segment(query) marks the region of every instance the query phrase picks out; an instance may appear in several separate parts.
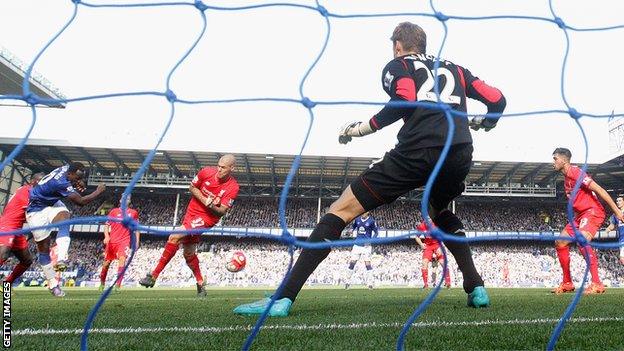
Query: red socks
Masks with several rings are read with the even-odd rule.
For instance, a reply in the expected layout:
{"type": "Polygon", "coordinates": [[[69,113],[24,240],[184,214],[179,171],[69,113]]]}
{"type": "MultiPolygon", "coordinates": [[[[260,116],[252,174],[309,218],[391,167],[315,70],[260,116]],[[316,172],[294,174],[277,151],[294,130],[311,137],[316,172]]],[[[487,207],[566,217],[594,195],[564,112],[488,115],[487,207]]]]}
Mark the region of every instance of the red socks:
{"type": "Polygon", "coordinates": [[[584,260],[586,251],[589,255],[589,260],[590,264],[589,266],[592,277],[592,282],[595,283],[601,283],[598,272],[598,265],[597,258],[595,254],[593,249],[589,246],[585,247],[579,247],[579,250],[584,260]]]}
{"type": "Polygon", "coordinates": [[[199,284],[203,284],[203,278],[201,274],[201,272],[199,264],[199,260],[196,254],[191,255],[193,256],[187,257],[186,258],[186,262],[189,267],[192,271],[196,279],[198,285],[199,284]]]}
{"type": "Polygon", "coordinates": [[[168,241],[165,246],[164,250],[158,263],[155,269],[153,270],[152,275],[153,278],[156,279],[165,267],[175,255],[179,247],[179,244],[175,244],[168,241]]]}
{"type": "Polygon", "coordinates": [[[124,266],[122,265],[120,265],[117,272],[118,276],[116,283],[117,286],[120,287],[121,287],[121,285],[123,278],[122,274],[124,266]]]}
{"type": "Polygon", "coordinates": [[[563,273],[563,283],[572,283],[570,271],[570,253],[569,246],[567,245],[562,247],[556,247],[557,255],[561,265],[563,273]]]}
{"type": "Polygon", "coordinates": [[[100,275],[100,281],[101,285],[105,285],[106,280],[108,272],[109,266],[103,266],[100,275]]]}
{"type": "Polygon", "coordinates": [[[424,286],[428,286],[428,269],[424,268],[422,270],[421,268],[422,277],[424,285],[424,286]]]}

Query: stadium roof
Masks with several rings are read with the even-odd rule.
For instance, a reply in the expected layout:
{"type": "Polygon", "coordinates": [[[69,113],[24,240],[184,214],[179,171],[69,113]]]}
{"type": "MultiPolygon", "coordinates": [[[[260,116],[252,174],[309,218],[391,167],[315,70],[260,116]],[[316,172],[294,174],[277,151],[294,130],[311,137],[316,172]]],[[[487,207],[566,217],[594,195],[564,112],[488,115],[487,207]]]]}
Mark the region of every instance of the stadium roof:
{"type": "MultiPolygon", "coordinates": [[[[22,165],[34,171],[49,171],[69,161],[80,161],[90,166],[92,171],[103,175],[120,174],[132,175],[141,165],[150,150],[124,149],[92,148],[64,145],[61,141],[31,140],[17,158],[22,165]]],[[[371,164],[372,158],[350,157],[303,156],[296,176],[292,183],[299,195],[339,195],[346,185],[371,164]]],[[[263,154],[244,153],[238,155],[237,178],[242,188],[246,188],[247,195],[278,195],[283,186],[295,156],[291,155],[263,154]]],[[[553,185],[558,173],[553,171],[550,163],[475,161],[467,180],[467,184],[504,183],[534,184],[541,186],[553,185]]],[[[147,175],[158,176],[192,177],[202,166],[215,165],[222,154],[214,152],[160,150],[156,154],[147,171],[147,175]]],[[[605,189],[621,192],[624,187],[624,167],[616,159],[601,165],[589,165],[589,172],[605,189]]],[[[6,155],[14,148],[18,141],[13,139],[0,139],[0,151],[6,155]]]]}
{"type": "MultiPolygon", "coordinates": [[[[20,60],[5,49],[0,46],[0,95],[22,95],[22,84],[25,74],[26,67],[20,60]]],[[[41,98],[52,99],[63,99],[62,94],[46,79],[34,71],[30,78],[29,87],[30,91],[41,98]]],[[[54,104],[47,107],[64,108],[66,104],[54,104]]],[[[0,100],[3,105],[10,104],[9,100],[0,100]]]]}

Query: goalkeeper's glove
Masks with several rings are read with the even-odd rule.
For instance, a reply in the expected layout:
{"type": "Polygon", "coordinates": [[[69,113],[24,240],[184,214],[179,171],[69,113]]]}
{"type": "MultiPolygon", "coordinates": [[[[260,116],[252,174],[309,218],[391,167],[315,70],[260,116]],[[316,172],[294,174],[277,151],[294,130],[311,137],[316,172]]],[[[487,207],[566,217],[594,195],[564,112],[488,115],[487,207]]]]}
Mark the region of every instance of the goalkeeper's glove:
{"type": "Polygon", "coordinates": [[[483,116],[475,116],[470,120],[469,124],[470,128],[476,131],[480,130],[481,129],[485,130],[487,132],[494,128],[497,124],[497,120],[491,119],[489,119],[483,116]]]}
{"type": "Polygon", "coordinates": [[[340,128],[339,135],[339,143],[346,144],[352,140],[352,137],[359,137],[367,135],[376,132],[371,127],[369,122],[353,121],[355,122],[350,122],[344,125],[340,128]]]}

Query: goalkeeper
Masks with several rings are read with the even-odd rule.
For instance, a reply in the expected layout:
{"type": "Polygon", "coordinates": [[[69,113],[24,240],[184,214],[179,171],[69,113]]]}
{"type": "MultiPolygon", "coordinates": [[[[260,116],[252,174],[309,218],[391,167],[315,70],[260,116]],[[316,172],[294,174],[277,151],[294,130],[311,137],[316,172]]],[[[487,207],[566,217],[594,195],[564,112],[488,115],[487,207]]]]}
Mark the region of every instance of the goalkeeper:
{"type": "MultiPolygon", "coordinates": [[[[375,132],[401,119],[405,122],[398,134],[398,142],[395,148],[386,153],[382,160],[374,164],[351,183],[330,207],[329,211],[316,226],[309,238],[308,242],[321,242],[338,239],[345,226],[357,216],[381,205],[390,203],[411,190],[425,185],[441,155],[449,129],[446,113],[450,113],[455,127],[449,153],[432,187],[429,201],[430,215],[435,225],[445,232],[458,237],[465,237],[462,221],[447,208],[451,201],[463,192],[465,179],[471,167],[473,147],[468,121],[465,114],[467,98],[477,99],[487,107],[488,118],[475,118],[470,126],[476,130],[483,129],[487,131],[494,128],[506,105],[506,100],[500,91],[474,76],[469,70],[445,60],[439,60],[439,68],[435,70],[436,58],[426,54],[426,35],[422,28],[415,24],[404,22],[397,26],[391,38],[393,46],[394,59],[387,64],[382,73],[383,88],[390,97],[390,103],[368,121],[351,123],[344,126],[339,134],[339,143],[349,143],[353,137],[361,137],[375,132]],[[433,79],[437,79],[440,102],[444,103],[445,110],[435,105],[438,100],[433,79]],[[408,101],[427,102],[425,105],[395,104],[408,101]]],[[[276,300],[269,312],[270,316],[286,316],[306,280],[329,253],[330,249],[303,249],[281,294],[276,300]]],[[[489,305],[489,299],[482,279],[474,265],[470,248],[466,242],[446,241],[446,246],[453,255],[463,276],[464,289],[468,296],[468,305],[472,307],[485,307],[489,305]]],[[[269,298],[235,308],[233,312],[245,315],[262,313],[269,302],[269,298]]]]}

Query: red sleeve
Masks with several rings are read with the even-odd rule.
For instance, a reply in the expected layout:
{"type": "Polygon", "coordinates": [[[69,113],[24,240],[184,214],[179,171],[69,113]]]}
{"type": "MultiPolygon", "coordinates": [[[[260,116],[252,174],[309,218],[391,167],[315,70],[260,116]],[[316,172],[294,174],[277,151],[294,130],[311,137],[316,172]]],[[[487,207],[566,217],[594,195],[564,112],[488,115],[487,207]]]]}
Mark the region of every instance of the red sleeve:
{"type": "Polygon", "coordinates": [[[402,77],[396,82],[396,86],[395,95],[399,98],[408,101],[416,101],[416,89],[414,80],[410,77],[402,77]]]}
{"type": "MultiPolygon", "coordinates": [[[[417,89],[417,84],[410,74],[408,68],[407,63],[402,59],[394,59],[386,65],[382,73],[382,82],[384,90],[390,97],[390,101],[416,101],[417,89]]],[[[378,130],[395,122],[402,118],[411,116],[416,107],[403,107],[387,105],[370,119],[369,123],[373,130],[378,130]]]]}
{"type": "Polygon", "coordinates": [[[458,66],[458,70],[463,84],[465,84],[466,94],[467,97],[482,102],[487,108],[489,114],[502,114],[506,106],[506,100],[500,90],[487,84],[482,80],[477,77],[473,76],[469,70],[458,66]]]}
{"type": "Polygon", "coordinates": [[[195,187],[199,188],[200,184],[202,183],[210,176],[211,170],[211,169],[207,167],[205,168],[204,168],[199,171],[191,182],[191,184],[195,187]]]}
{"type": "Polygon", "coordinates": [[[136,220],[138,221],[139,217],[138,212],[137,210],[133,210],[132,213],[132,217],[136,220]]]}
{"type": "Polygon", "coordinates": [[[593,180],[590,175],[582,171],[582,169],[578,167],[572,167],[569,173],[571,174],[573,181],[574,179],[575,184],[579,177],[583,177],[581,182],[581,186],[580,187],[584,189],[589,190],[589,186],[593,181],[593,180]]]}

